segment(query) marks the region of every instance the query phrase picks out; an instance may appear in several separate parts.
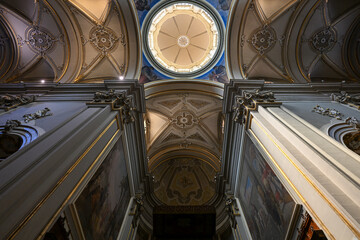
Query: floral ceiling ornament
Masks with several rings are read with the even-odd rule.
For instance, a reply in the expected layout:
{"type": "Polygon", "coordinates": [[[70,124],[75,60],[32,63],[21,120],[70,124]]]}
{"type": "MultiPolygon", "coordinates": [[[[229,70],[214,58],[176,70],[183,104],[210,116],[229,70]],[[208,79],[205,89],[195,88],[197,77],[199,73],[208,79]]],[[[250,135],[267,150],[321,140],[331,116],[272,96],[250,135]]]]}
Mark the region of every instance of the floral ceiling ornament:
{"type": "Polygon", "coordinates": [[[90,41],[93,46],[99,50],[104,54],[112,50],[116,47],[116,43],[117,43],[119,39],[116,34],[112,29],[100,25],[91,29],[90,34],[90,39],[87,41],[90,41]]]}
{"type": "Polygon", "coordinates": [[[248,40],[256,51],[261,55],[268,51],[273,47],[276,42],[276,34],[274,29],[266,25],[256,30],[257,31],[251,36],[251,40],[248,40]]]}
{"type": "Polygon", "coordinates": [[[27,33],[27,39],[26,41],[33,50],[38,51],[42,53],[52,48],[54,44],[57,41],[47,30],[43,29],[38,28],[40,27],[35,26],[35,27],[30,28],[27,33]]]}
{"type": "Polygon", "coordinates": [[[327,52],[331,50],[334,46],[336,42],[336,32],[333,28],[329,27],[326,27],[315,33],[312,37],[309,42],[312,47],[317,51],[321,53],[327,52]]]}
{"type": "Polygon", "coordinates": [[[198,123],[198,119],[191,113],[188,111],[182,111],[175,115],[175,116],[172,120],[173,123],[178,127],[183,129],[187,128],[191,128],[193,125],[198,123]]]}

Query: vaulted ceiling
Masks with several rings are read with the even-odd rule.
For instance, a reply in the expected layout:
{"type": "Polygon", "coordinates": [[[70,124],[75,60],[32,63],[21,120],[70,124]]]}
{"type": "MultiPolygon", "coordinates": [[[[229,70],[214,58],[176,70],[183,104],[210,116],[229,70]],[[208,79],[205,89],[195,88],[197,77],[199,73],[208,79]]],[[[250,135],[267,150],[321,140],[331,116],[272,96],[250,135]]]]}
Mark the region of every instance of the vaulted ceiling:
{"type": "MultiPolygon", "coordinates": [[[[117,79],[121,76],[127,79],[139,79],[142,68],[142,39],[137,11],[148,11],[160,1],[158,0],[1,0],[0,8],[0,82],[37,82],[42,79],[49,82],[68,83],[94,83],[109,79],[117,79]]],[[[305,83],[313,81],[360,81],[360,0],[306,0],[233,0],[230,8],[225,38],[218,38],[225,43],[226,72],[223,66],[216,66],[212,71],[213,79],[248,79],[264,79],[269,82],[284,83],[305,83]]],[[[190,79],[156,81],[145,84],[147,112],[145,116],[149,171],[153,178],[154,201],[159,204],[180,205],[199,205],[209,203],[216,198],[214,176],[219,172],[222,141],[222,102],[223,84],[215,82],[190,79]]],[[[187,15],[185,10],[176,17],[181,20],[179,32],[173,31],[178,27],[174,16],[163,22],[163,33],[157,32],[160,49],[168,60],[190,65],[205,56],[202,43],[210,40],[211,34],[197,35],[204,32],[203,24],[193,19],[195,12],[187,15]],[[184,31],[191,34],[180,34],[180,29],[187,27],[184,31]],[[189,41],[198,47],[188,46],[189,41]]],[[[209,0],[214,6],[208,9],[227,10],[231,0],[209,0]]],[[[150,81],[156,78],[147,65],[147,77],[150,81]]]]}
{"type": "Polygon", "coordinates": [[[139,27],[135,7],[133,1],[89,0],[71,0],[67,1],[53,0],[36,1],[30,0],[5,0],[0,2],[0,53],[1,59],[0,82],[38,81],[41,79],[52,82],[97,82],[122,76],[126,78],[138,78],[140,67],[140,56],[141,52],[139,27]]]}
{"type": "Polygon", "coordinates": [[[237,79],[263,79],[274,82],[292,82],[303,83],[313,81],[356,81],[360,80],[359,68],[360,44],[359,45],[360,0],[329,1],[325,0],[311,0],[307,1],[291,0],[241,0],[233,2],[227,33],[227,48],[226,52],[229,77],[237,79]]]}
{"type": "Polygon", "coordinates": [[[148,153],[149,172],[153,177],[155,195],[160,204],[175,205],[200,205],[208,203],[215,197],[215,175],[220,169],[220,161],[223,131],[222,126],[223,120],[221,94],[221,84],[191,80],[183,81],[169,81],[165,83],[174,85],[173,89],[164,88],[164,84],[158,82],[146,87],[147,102],[147,112],[145,117],[146,125],[146,138],[148,153]]]}

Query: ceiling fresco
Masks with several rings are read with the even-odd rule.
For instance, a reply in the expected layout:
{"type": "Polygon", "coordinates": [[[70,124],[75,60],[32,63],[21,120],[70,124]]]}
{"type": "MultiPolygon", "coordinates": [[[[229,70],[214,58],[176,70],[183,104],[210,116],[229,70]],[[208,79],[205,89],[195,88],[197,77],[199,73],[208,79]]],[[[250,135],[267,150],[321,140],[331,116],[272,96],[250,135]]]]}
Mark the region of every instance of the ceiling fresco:
{"type": "Polygon", "coordinates": [[[169,160],[161,164],[153,171],[154,179],[154,191],[155,195],[163,204],[175,206],[188,205],[203,205],[209,202],[215,196],[215,176],[216,172],[211,165],[201,160],[189,157],[183,157],[169,160]]]}
{"type": "MultiPolygon", "coordinates": [[[[221,54],[215,65],[210,69],[203,73],[199,76],[189,77],[192,78],[201,79],[225,83],[229,81],[226,71],[224,54],[221,54]]],[[[141,83],[153,82],[151,81],[173,78],[172,76],[166,75],[157,70],[151,62],[146,55],[143,55],[143,62],[141,74],[139,81],[141,83]]],[[[137,9],[140,22],[141,26],[142,26],[147,15],[149,11],[154,11],[153,8],[158,6],[159,0],[134,0],[137,9]]],[[[228,17],[228,13],[231,5],[231,0],[209,0],[205,2],[210,4],[215,11],[219,14],[225,27],[226,27],[228,17]]],[[[199,48],[193,49],[188,49],[190,53],[195,55],[204,48],[203,47],[199,48]]],[[[188,57],[187,51],[183,51],[184,58],[191,59],[188,61],[194,61],[194,58],[188,57]]],[[[191,23],[188,21],[182,21],[182,23],[191,23]]],[[[224,37],[219,40],[224,42],[224,37]]],[[[207,41],[201,41],[205,43],[207,41]]],[[[180,76],[175,78],[181,78],[180,76]]]]}

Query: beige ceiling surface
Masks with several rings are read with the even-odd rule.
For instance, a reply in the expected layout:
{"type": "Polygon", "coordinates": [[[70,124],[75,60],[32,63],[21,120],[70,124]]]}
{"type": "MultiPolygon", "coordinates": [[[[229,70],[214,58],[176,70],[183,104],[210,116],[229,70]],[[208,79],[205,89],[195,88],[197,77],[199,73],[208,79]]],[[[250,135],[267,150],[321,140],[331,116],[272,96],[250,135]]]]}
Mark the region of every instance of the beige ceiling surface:
{"type": "Polygon", "coordinates": [[[184,3],[178,4],[176,3],[160,11],[154,18],[149,31],[148,44],[151,51],[155,59],[166,68],[176,72],[191,72],[200,68],[210,61],[214,54],[218,46],[218,30],[214,21],[207,12],[203,9],[188,3],[184,3]]]}
{"type": "Polygon", "coordinates": [[[200,92],[200,88],[205,89],[201,85],[197,86],[188,82],[178,87],[185,88],[185,84],[189,90],[175,90],[171,91],[167,90],[160,94],[156,94],[146,100],[147,112],[145,117],[146,125],[146,138],[149,162],[149,170],[154,178],[154,189],[155,195],[163,204],[188,205],[204,204],[213,198],[214,190],[214,174],[220,170],[220,160],[223,132],[222,126],[223,120],[221,99],[213,94],[200,92]]]}
{"type": "Polygon", "coordinates": [[[95,21],[101,23],[105,18],[109,9],[110,4],[110,0],[69,0],[73,5],[77,6],[78,9],[80,9],[95,21]]]}
{"type": "Polygon", "coordinates": [[[198,19],[186,14],[180,14],[166,20],[161,27],[158,35],[157,36],[157,40],[158,46],[161,52],[166,59],[173,64],[177,64],[185,66],[190,65],[203,59],[209,47],[210,41],[210,36],[204,24],[198,19]]]}
{"type": "Polygon", "coordinates": [[[250,0],[248,1],[237,1],[232,8],[228,25],[228,43],[226,52],[227,62],[230,78],[264,79],[273,82],[299,82],[322,81],[351,81],[360,80],[359,70],[359,48],[355,41],[359,32],[356,28],[360,21],[360,1],[337,1],[313,0],[309,1],[289,0],[250,0]]]}

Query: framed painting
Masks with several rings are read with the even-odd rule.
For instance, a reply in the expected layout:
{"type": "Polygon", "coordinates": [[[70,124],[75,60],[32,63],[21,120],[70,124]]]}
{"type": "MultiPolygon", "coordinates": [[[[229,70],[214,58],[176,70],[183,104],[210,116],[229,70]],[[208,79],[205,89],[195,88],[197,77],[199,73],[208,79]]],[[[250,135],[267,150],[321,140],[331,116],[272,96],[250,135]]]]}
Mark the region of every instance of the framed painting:
{"type": "Polygon", "coordinates": [[[288,192],[278,178],[249,136],[246,134],[245,139],[244,154],[243,156],[239,194],[239,198],[242,205],[246,221],[253,239],[285,239],[289,228],[296,208],[296,204],[288,192]]]}
{"type": "Polygon", "coordinates": [[[124,152],[121,138],[120,138],[109,153],[102,163],[78,198],[75,202],[75,206],[85,238],[89,240],[105,239],[114,240],[117,238],[123,220],[125,215],[128,204],[130,200],[130,190],[124,152]]]}

